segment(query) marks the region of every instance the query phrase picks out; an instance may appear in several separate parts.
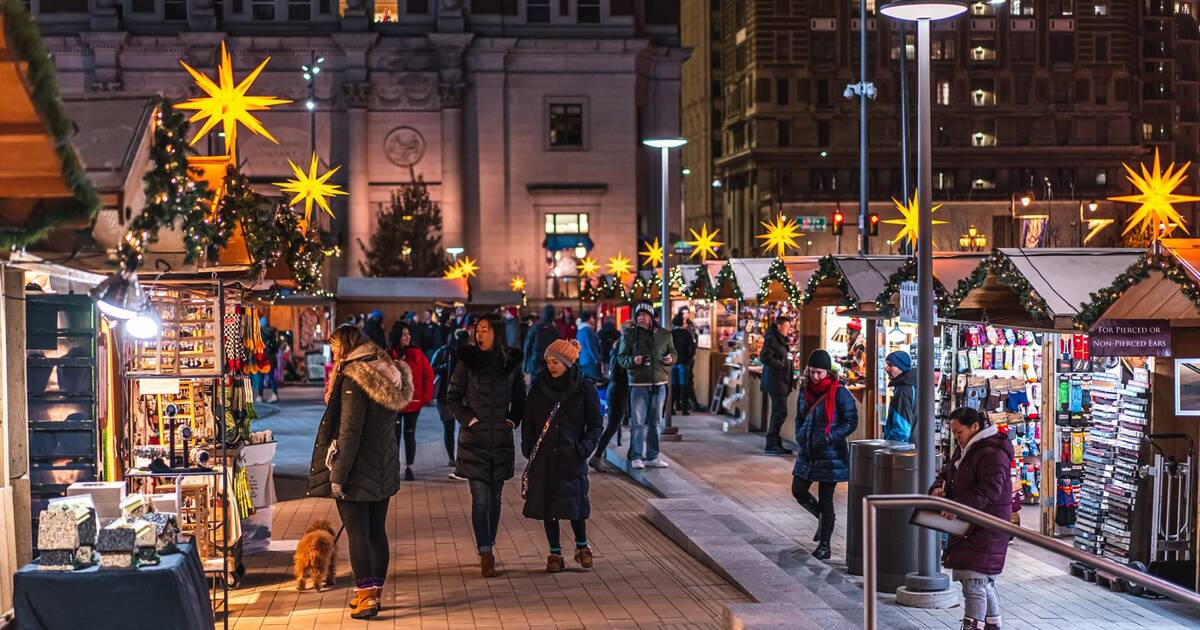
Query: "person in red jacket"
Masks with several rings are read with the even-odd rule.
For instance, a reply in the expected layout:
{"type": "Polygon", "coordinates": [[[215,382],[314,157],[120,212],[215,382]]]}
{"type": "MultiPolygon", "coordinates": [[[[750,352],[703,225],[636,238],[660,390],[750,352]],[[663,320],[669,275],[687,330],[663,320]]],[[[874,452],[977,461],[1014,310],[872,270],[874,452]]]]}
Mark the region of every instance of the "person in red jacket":
{"type": "Polygon", "coordinates": [[[407,323],[398,320],[390,331],[389,340],[390,352],[394,360],[403,360],[410,368],[413,384],[413,396],[411,402],[400,411],[396,426],[397,442],[403,442],[405,454],[405,467],[404,480],[409,481],[416,479],[411,467],[414,461],[416,452],[416,425],[421,409],[433,399],[434,376],[431,365],[420,347],[414,345],[411,331],[407,323]]]}

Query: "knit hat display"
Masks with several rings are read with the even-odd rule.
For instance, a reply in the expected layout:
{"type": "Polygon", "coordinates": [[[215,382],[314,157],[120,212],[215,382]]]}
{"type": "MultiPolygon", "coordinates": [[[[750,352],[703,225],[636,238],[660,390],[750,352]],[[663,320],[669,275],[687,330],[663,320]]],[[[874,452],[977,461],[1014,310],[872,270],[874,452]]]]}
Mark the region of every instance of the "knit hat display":
{"type": "Polygon", "coordinates": [[[655,309],[650,302],[643,301],[637,304],[634,313],[635,318],[639,315],[644,312],[648,314],[653,319],[656,314],[655,309]]]}
{"type": "Polygon", "coordinates": [[[889,364],[905,372],[909,371],[912,367],[912,359],[908,352],[901,350],[890,353],[887,355],[885,361],[889,364]]]}
{"type": "Polygon", "coordinates": [[[580,343],[576,340],[559,339],[552,342],[547,348],[544,354],[546,359],[554,359],[568,367],[570,367],[575,364],[579,357],[581,349],[580,343]]]}
{"type": "Polygon", "coordinates": [[[807,366],[811,368],[824,370],[828,371],[832,370],[832,359],[828,352],[822,349],[817,349],[812,352],[808,359],[807,366]]]}

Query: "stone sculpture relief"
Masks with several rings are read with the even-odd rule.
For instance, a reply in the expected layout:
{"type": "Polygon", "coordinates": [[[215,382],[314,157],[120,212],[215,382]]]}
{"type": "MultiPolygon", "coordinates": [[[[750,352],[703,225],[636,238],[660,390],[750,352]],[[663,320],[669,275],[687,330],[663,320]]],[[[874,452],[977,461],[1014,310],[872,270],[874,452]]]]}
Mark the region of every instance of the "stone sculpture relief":
{"type": "Polygon", "coordinates": [[[389,132],[384,141],[384,152],[390,162],[399,168],[406,169],[416,165],[423,158],[426,148],[426,143],[422,134],[414,128],[409,126],[400,126],[389,132]]]}

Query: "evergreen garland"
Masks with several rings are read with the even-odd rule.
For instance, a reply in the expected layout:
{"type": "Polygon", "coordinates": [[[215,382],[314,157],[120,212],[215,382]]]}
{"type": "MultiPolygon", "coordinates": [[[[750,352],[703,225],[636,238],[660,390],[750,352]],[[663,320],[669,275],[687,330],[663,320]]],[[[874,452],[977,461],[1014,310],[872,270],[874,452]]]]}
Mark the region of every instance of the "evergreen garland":
{"type": "Polygon", "coordinates": [[[668,286],[685,297],[691,297],[687,295],[687,284],[682,271],[682,267],[677,265],[669,270],[668,286]]]}
{"type": "MultiPolygon", "coordinates": [[[[296,227],[280,225],[280,221],[287,221],[283,214],[294,214],[280,201],[273,203],[266,197],[254,191],[246,177],[235,167],[227,170],[224,182],[224,194],[219,205],[218,215],[223,223],[240,222],[247,249],[255,269],[260,272],[273,266],[282,256],[284,248],[290,241],[293,234],[299,234],[297,216],[296,227]]],[[[221,235],[227,241],[228,231],[221,235]]]]}
{"type": "Polygon", "coordinates": [[[712,281],[705,265],[700,265],[696,277],[687,288],[685,295],[691,299],[711,299],[715,296],[712,281]]]}
{"type": "MultiPolygon", "coordinates": [[[[910,257],[905,262],[887,281],[884,289],[876,299],[876,305],[880,313],[886,318],[896,317],[897,309],[892,303],[892,298],[898,293],[903,282],[917,280],[917,269],[918,263],[916,258],[910,257]]],[[[950,294],[935,276],[934,281],[934,297],[939,317],[946,317],[952,315],[954,311],[954,303],[952,303],[950,294]]]]}
{"type": "Polygon", "coordinates": [[[859,309],[859,303],[851,294],[848,284],[838,264],[832,255],[826,255],[819,260],[817,269],[810,278],[806,289],[803,295],[803,304],[811,303],[822,282],[826,280],[832,280],[835,284],[836,289],[844,296],[843,306],[852,309],[859,309]]]}
{"type": "Polygon", "coordinates": [[[144,176],[145,205],[141,213],[133,219],[117,250],[118,263],[123,271],[132,272],[140,265],[148,245],[157,242],[161,228],[172,228],[177,219],[181,219],[185,230],[185,261],[191,263],[203,257],[208,251],[210,244],[209,238],[220,238],[220,234],[229,229],[210,212],[212,195],[205,182],[192,181],[187,160],[189,149],[186,138],[187,118],[164,100],[160,105],[150,156],[153,165],[144,176]]]}
{"type": "Polygon", "coordinates": [[[719,298],[726,295],[731,299],[744,300],[744,295],[742,290],[738,285],[735,273],[732,266],[732,260],[727,260],[725,265],[721,268],[715,280],[712,293],[714,298],[719,298]],[[730,292],[727,294],[723,293],[726,289],[730,292]]]}
{"type": "Polygon", "coordinates": [[[1053,317],[1046,302],[1033,288],[1028,281],[1012,263],[1010,259],[997,250],[983,259],[981,263],[970,275],[959,282],[956,289],[949,298],[951,308],[956,310],[969,292],[982,286],[988,275],[994,275],[1000,283],[1014,291],[1026,313],[1036,320],[1046,324],[1053,324],[1053,317]]]}
{"type": "Polygon", "coordinates": [[[1075,327],[1081,330],[1087,330],[1108,310],[1124,292],[1148,277],[1151,272],[1156,271],[1180,287],[1181,293],[1200,309],[1200,285],[1176,260],[1172,254],[1150,251],[1141,256],[1130,268],[1116,277],[1110,286],[1091,293],[1089,302],[1082,305],[1080,312],[1074,319],[1075,327]]]}
{"type": "Polygon", "coordinates": [[[35,22],[19,0],[2,0],[0,10],[4,16],[4,30],[0,36],[6,38],[7,46],[13,53],[14,61],[26,63],[25,76],[33,105],[48,127],[61,163],[61,174],[76,203],[53,204],[51,210],[33,213],[23,226],[0,226],[0,248],[6,249],[26,247],[43,239],[61,225],[88,220],[95,216],[103,204],[76,155],[70,140],[74,128],[63,108],[59,97],[54,63],[45,47],[35,22]]]}
{"type": "Polygon", "coordinates": [[[772,262],[767,272],[760,281],[757,298],[760,303],[766,300],[770,292],[771,284],[777,282],[783,286],[789,301],[793,306],[798,306],[803,298],[803,294],[796,285],[788,268],[783,260],[777,257],[772,262]]]}
{"type": "Polygon", "coordinates": [[[377,226],[370,238],[370,248],[359,239],[358,245],[366,254],[366,262],[359,265],[363,275],[379,277],[436,277],[442,275],[450,260],[441,243],[442,219],[440,206],[431,200],[423,177],[416,175],[410,166],[411,183],[404,185],[400,191],[392,191],[390,205],[379,213],[377,226]]]}

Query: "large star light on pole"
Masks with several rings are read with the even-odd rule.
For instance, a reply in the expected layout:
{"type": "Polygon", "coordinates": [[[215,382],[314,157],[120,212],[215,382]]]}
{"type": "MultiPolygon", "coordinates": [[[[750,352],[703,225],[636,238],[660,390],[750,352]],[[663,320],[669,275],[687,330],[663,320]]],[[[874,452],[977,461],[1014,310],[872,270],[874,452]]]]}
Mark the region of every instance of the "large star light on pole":
{"type": "Polygon", "coordinates": [[[659,241],[658,236],[652,242],[648,241],[644,242],[646,249],[638,253],[644,258],[644,264],[652,269],[661,265],[663,258],[663,248],[659,241]]]}
{"type": "Polygon", "coordinates": [[[627,274],[632,273],[632,264],[630,260],[621,253],[609,258],[607,266],[609,274],[619,278],[627,274]]]}
{"type": "Polygon", "coordinates": [[[193,98],[177,105],[178,109],[195,111],[188,122],[207,119],[189,143],[193,145],[215,127],[221,123],[227,155],[236,155],[237,130],[239,122],[252,132],[265,137],[274,143],[279,144],[251,112],[267,110],[273,106],[291,103],[291,100],[268,96],[254,96],[246,94],[271,58],[265,59],[239,83],[234,83],[232,61],[223,41],[216,82],[181,60],[181,64],[206,96],[193,98]]]}
{"type": "MultiPolygon", "coordinates": [[[[901,230],[893,237],[893,242],[906,241],[909,245],[913,245],[917,242],[919,222],[918,202],[919,196],[914,189],[914,196],[908,200],[907,205],[894,198],[892,200],[896,208],[901,213],[901,218],[884,220],[882,222],[888,224],[901,226],[901,230]]],[[[930,213],[936,212],[943,204],[936,204],[931,208],[930,213]]],[[[933,220],[932,225],[945,225],[947,221],[933,220]]]]}
{"type": "Polygon", "coordinates": [[[719,233],[719,228],[714,230],[710,233],[706,224],[702,224],[701,230],[698,234],[696,230],[689,228],[693,240],[685,242],[694,249],[689,255],[689,259],[699,255],[702,261],[706,261],[709,256],[716,258],[718,257],[717,250],[725,243],[715,240],[719,233]]]}
{"type": "Polygon", "coordinates": [[[794,219],[786,218],[781,214],[772,222],[764,221],[760,223],[768,230],[763,234],[757,235],[756,238],[763,239],[762,248],[767,252],[775,249],[777,257],[783,258],[788,248],[798,248],[798,238],[800,234],[799,224],[794,219]]]}
{"type": "Polygon", "coordinates": [[[600,265],[591,256],[587,256],[580,261],[577,265],[577,269],[580,276],[585,277],[592,277],[599,271],[600,265]]]}
{"type": "Polygon", "coordinates": [[[1175,229],[1187,226],[1184,217],[1174,208],[1172,204],[1200,201],[1200,197],[1174,193],[1186,178],[1190,161],[1176,170],[1173,162],[1164,171],[1161,167],[1159,153],[1156,148],[1152,170],[1148,170],[1144,164],[1140,164],[1140,175],[1126,164],[1123,165],[1127,172],[1127,180],[1138,190],[1137,194],[1109,197],[1113,201],[1140,204],[1128,220],[1122,236],[1134,230],[1143,234],[1150,232],[1154,241],[1170,235],[1175,229]]]}
{"type": "Polygon", "coordinates": [[[314,153],[307,173],[288,158],[288,162],[296,178],[274,184],[284,192],[295,196],[289,201],[289,205],[296,205],[299,201],[304,201],[304,225],[308,225],[311,218],[312,207],[314,203],[332,217],[334,216],[326,197],[348,194],[338,184],[327,184],[327,180],[339,170],[340,166],[334,168],[321,175],[317,175],[318,163],[318,156],[314,153]]]}

